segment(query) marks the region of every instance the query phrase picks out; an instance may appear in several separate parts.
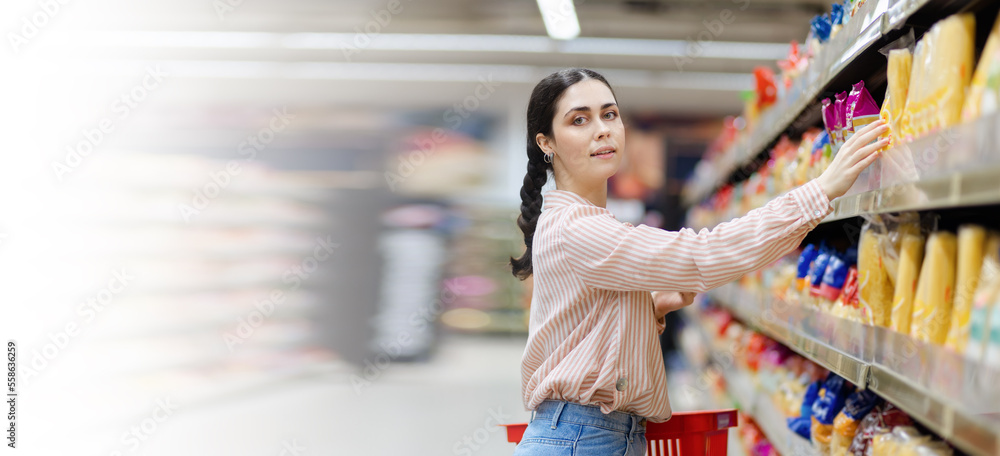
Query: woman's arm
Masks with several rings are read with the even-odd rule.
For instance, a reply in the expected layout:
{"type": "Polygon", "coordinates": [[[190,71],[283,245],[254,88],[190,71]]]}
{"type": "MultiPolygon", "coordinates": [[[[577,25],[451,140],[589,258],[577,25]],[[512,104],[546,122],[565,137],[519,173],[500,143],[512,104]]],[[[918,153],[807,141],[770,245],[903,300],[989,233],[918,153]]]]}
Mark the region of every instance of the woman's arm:
{"type": "Polygon", "coordinates": [[[843,147],[822,176],[752,211],[745,216],[696,233],[690,229],[671,232],[645,226],[629,227],[620,223],[605,209],[589,206],[573,206],[561,221],[560,241],[572,261],[573,266],[584,282],[596,288],[630,291],[635,290],[693,291],[702,292],[715,288],[771,263],[795,249],[806,235],[831,211],[830,199],[842,195],[853,183],[859,174],[877,156],[873,153],[884,144],[878,142],[865,146],[884,130],[875,123],[858,132],[843,147]]]}

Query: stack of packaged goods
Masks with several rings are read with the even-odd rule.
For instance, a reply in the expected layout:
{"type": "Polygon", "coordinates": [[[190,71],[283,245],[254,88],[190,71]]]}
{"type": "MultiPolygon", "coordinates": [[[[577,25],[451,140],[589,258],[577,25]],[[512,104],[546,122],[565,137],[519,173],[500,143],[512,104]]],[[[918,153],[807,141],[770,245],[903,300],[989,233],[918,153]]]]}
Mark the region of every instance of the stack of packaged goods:
{"type": "MultiPolygon", "coordinates": [[[[972,14],[964,13],[951,16],[934,24],[920,40],[915,42],[912,32],[882,49],[887,58],[887,93],[880,107],[860,80],[851,89],[820,101],[824,130],[808,129],[798,141],[782,136],[771,151],[765,164],[745,181],[723,186],[689,213],[688,224],[697,227],[705,227],[742,215],[791,189],[821,175],[844,143],[855,131],[882,117],[890,127],[885,135],[890,141],[885,150],[904,145],[947,128],[994,113],[1000,105],[1000,19],[995,21],[979,61],[975,68],[975,19],[972,14]]],[[[765,76],[755,71],[758,90],[755,100],[767,102],[765,76]]],[[[699,164],[699,168],[711,168],[723,153],[717,152],[699,164]]],[[[874,171],[865,184],[872,188],[880,188],[879,173],[874,171]]],[[[727,138],[737,137],[728,128],[722,135],[727,138]]],[[[753,126],[752,116],[748,116],[748,129],[753,126]]],[[[723,143],[733,146],[739,141],[731,140],[723,143]]],[[[781,67],[794,66],[786,60],[781,67]]],[[[696,173],[692,179],[704,177],[696,173]]],[[[815,23],[812,35],[817,36],[815,23]]]]}
{"type": "MultiPolygon", "coordinates": [[[[764,335],[746,328],[725,311],[710,304],[701,311],[700,319],[717,340],[716,346],[730,347],[732,358],[717,355],[715,359],[733,359],[732,367],[749,377],[755,391],[771,402],[783,418],[790,431],[811,443],[814,453],[819,456],[885,456],[903,454],[946,456],[955,453],[946,442],[919,430],[909,415],[869,390],[859,389],[843,378],[826,370],[764,335]]],[[[774,454],[771,440],[777,441],[787,436],[765,434],[752,416],[746,416],[749,426],[742,426],[741,436],[748,453],[754,455],[774,454]]],[[[755,419],[766,420],[773,417],[760,416],[755,419]]],[[[751,404],[741,404],[742,409],[751,404]]]]}

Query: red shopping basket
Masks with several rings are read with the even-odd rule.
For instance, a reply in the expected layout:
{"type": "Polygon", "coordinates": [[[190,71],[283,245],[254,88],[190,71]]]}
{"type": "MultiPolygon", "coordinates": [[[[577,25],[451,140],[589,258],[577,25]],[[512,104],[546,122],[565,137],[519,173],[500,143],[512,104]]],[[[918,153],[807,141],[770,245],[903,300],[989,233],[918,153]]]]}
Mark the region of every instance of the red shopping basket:
{"type": "MultiPolygon", "coordinates": [[[[716,411],[679,412],[673,413],[671,419],[663,423],[648,423],[645,434],[647,441],[647,456],[725,456],[727,452],[728,428],[738,426],[737,410],[720,410],[716,411]]],[[[519,443],[527,427],[527,423],[505,424],[508,442],[519,443]]]]}

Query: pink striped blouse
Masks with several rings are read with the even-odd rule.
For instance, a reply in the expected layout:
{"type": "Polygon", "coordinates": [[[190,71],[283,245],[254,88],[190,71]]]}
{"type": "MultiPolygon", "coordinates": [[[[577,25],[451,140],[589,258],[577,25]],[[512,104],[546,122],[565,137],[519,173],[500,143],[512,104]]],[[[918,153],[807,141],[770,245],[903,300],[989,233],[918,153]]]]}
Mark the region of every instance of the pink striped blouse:
{"type": "Polygon", "coordinates": [[[664,325],[654,319],[651,291],[707,291],[769,264],[795,249],[806,235],[832,210],[828,199],[815,180],[738,219],[696,232],[686,228],[676,232],[621,223],[608,211],[569,191],[553,190],[547,193],[533,240],[533,268],[534,282],[529,324],[529,337],[522,361],[522,392],[526,410],[533,410],[545,399],[555,399],[600,406],[603,412],[620,411],[635,413],[656,423],[671,417],[664,366],[657,335],[664,325]]]}

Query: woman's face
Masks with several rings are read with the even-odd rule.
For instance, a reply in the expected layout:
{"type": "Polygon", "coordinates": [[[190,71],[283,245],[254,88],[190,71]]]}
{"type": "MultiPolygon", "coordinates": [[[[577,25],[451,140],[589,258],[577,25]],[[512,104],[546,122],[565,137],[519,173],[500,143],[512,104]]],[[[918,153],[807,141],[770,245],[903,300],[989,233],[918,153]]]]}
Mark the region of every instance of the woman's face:
{"type": "Polygon", "coordinates": [[[535,138],[544,153],[554,153],[553,166],[557,181],[568,179],[578,183],[597,183],[614,175],[618,170],[624,150],[624,128],[616,101],[610,89],[602,81],[587,79],[570,86],[557,103],[553,124],[552,137],[548,138],[539,133],[535,138]]]}

